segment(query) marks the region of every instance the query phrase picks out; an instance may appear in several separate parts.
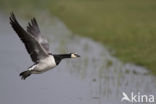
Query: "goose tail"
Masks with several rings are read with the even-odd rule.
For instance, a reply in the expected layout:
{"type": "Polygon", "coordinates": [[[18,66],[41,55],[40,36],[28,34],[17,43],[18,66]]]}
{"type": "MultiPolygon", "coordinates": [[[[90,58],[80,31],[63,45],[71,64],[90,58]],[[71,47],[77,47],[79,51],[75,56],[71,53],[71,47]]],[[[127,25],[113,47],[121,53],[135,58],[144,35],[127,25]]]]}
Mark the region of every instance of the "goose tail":
{"type": "Polygon", "coordinates": [[[21,79],[25,80],[25,79],[31,75],[31,70],[27,70],[25,71],[20,73],[21,79]]]}

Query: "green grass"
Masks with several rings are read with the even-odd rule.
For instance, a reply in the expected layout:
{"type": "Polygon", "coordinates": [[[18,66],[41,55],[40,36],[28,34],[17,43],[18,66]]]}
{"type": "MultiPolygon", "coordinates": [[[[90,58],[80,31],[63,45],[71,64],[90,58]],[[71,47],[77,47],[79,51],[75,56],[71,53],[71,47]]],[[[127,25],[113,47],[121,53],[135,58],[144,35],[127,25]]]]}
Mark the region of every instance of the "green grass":
{"type": "Polygon", "coordinates": [[[10,0],[0,0],[0,4],[2,8],[6,8],[9,10],[14,9],[18,11],[26,11],[23,13],[27,13],[34,9],[38,9],[40,10],[44,9],[49,11],[60,18],[67,26],[70,29],[75,33],[80,34],[78,35],[89,37],[104,44],[106,46],[116,51],[115,56],[119,57],[122,60],[126,62],[130,62],[147,67],[149,69],[156,74],[155,64],[156,60],[156,1],[154,0],[51,0],[44,1],[40,0],[36,1],[37,0],[26,0],[25,2],[18,0],[14,0],[14,2],[10,0]]]}

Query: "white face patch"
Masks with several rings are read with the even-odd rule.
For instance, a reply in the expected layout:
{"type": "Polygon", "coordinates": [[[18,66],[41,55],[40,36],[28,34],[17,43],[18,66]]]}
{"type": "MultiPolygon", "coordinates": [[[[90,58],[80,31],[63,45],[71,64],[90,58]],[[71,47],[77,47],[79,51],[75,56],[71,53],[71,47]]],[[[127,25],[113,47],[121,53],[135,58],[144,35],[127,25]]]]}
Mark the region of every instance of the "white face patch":
{"type": "Polygon", "coordinates": [[[73,58],[74,58],[78,57],[74,54],[71,54],[72,59],[73,58]]]}

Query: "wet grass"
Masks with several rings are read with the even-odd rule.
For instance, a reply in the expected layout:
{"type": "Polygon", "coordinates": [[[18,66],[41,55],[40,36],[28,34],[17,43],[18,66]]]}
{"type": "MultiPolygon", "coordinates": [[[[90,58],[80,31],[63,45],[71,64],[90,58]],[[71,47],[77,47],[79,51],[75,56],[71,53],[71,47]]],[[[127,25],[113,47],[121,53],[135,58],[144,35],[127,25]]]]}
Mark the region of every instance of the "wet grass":
{"type": "Polygon", "coordinates": [[[40,0],[36,1],[37,0],[28,0],[24,1],[16,0],[0,0],[0,4],[2,8],[9,10],[14,10],[22,13],[23,14],[30,14],[34,9],[39,10],[47,10],[57,16],[66,24],[68,28],[72,30],[73,32],[83,36],[89,37],[102,43],[116,51],[114,55],[118,57],[122,60],[126,62],[132,62],[136,64],[144,66],[150,69],[154,73],[156,74],[156,69],[155,71],[156,63],[155,65],[156,59],[156,46],[155,48],[156,43],[155,38],[156,40],[156,4],[155,0],[60,0],[43,0],[45,1],[40,0]]]}

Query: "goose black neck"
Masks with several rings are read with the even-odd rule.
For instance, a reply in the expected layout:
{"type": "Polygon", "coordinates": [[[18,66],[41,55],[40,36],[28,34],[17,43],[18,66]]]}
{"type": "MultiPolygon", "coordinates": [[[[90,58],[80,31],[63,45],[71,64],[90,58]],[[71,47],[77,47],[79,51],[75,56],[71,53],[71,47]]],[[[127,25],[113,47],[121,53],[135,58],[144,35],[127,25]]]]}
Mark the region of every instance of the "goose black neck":
{"type": "Polygon", "coordinates": [[[58,65],[62,59],[69,58],[71,58],[71,54],[55,54],[54,56],[53,54],[56,64],[58,65]]]}
{"type": "Polygon", "coordinates": [[[71,58],[71,54],[56,54],[58,55],[53,55],[57,57],[58,57],[62,59],[67,58],[71,58]]]}

